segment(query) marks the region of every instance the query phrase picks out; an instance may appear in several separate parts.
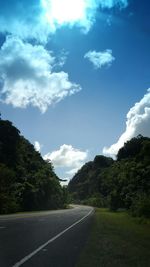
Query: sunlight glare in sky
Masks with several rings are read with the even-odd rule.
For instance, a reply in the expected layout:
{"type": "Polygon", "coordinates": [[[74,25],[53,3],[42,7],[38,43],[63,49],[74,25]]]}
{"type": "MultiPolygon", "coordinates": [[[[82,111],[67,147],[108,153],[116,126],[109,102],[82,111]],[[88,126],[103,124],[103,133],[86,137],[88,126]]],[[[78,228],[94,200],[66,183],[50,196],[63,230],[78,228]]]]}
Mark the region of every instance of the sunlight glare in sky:
{"type": "Polygon", "coordinates": [[[85,1],[83,0],[41,0],[42,5],[45,10],[46,14],[46,18],[50,23],[55,24],[61,25],[67,23],[72,23],[77,22],[83,19],[85,15],[85,8],[86,10],[85,1]]]}

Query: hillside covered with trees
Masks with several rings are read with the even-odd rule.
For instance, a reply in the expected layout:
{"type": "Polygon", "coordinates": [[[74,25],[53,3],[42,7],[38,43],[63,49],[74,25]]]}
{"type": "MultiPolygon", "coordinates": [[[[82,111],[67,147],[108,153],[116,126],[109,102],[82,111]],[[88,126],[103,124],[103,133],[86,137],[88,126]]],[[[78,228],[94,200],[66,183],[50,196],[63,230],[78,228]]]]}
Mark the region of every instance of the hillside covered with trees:
{"type": "Polygon", "coordinates": [[[110,207],[111,210],[116,210],[121,208],[126,209],[131,211],[134,216],[141,216],[150,217],[150,138],[144,137],[140,135],[137,137],[132,139],[126,143],[124,145],[119,151],[117,155],[117,159],[114,161],[113,159],[103,156],[96,156],[94,160],[85,164],[75,175],[68,185],[68,188],[74,200],[78,202],[89,204],[100,207],[110,207]]]}
{"type": "Polygon", "coordinates": [[[20,134],[19,130],[9,121],[0,119],[0,214],[21,211],[41,210],[46,209],[53,209],[65,207],[64,206],[67,200],[66,189],[60,186],[59,179],[56,175],[50,162],[44,161],[39,152],[35,151],[34,146],[20,134]]]}

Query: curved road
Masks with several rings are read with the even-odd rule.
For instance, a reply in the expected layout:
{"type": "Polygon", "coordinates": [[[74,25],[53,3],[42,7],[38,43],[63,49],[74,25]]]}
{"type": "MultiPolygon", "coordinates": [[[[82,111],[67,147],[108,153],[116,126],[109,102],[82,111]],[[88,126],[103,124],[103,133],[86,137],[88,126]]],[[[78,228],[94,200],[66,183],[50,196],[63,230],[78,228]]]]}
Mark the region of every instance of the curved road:
{"type": "Polygon", "coordinates": [[[13,215],[0,216],[0,267],[17,267],[21,266],[26,267],[74,267],[78,260],[81,251],[87,240],[90,230],[93,212],[94,212],[93,208],[85,206],[74,206],[73,209],[53,211],[49,211],[32,213],[17,214],[13,215]]]}

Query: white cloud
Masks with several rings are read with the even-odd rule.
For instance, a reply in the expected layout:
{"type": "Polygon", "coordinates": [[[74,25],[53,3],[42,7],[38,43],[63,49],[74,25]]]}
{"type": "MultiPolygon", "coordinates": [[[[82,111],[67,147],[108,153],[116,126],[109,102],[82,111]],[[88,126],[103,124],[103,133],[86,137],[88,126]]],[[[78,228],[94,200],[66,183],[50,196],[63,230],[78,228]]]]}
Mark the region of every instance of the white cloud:
{"type": "Polygon", "coordinates": [[[46,154],[43,158],[45,159],[43,160],[47,160],[51,161],[54,166],[56,172],[59,178],[60,177],[68,181],[64,182],[66,183],[62,182],[63,186],[65,184],[68,184],[69,181],[82,166],[84,165],[88,158],[89,154],[89,152],[87,151],[83,151],[79,149],[74,148],[72,145],[68,145],[64,144],[57,150],[46,154]]]}
{"type": "MultiPolygon", "coordinates": [[[[52,53],[47,51],[43,46],[39,45],[34,45],[24,42],[18,38],[9,36],[6,41],[1,48],[0,53],[0,69],[1,87],[0,97],[3,102],[7,104],[11,104],[15,107],[25,108],[30,105],[37,107],[44,113],[50,105],[54,104],[60,101],[66,97],[71,95],[81,90],[80,86],[74,83],[69,80],[68,74],[62,71],[58,72],[54,72],[53,69],[56,60],[52,53]]],[[[59,62],[56,63],[59,65],[59,62]]],[[[62,57],[61,60],[62,63],[62,57]]]]}
{"type": "Polygon", "coordinates": [[[112,56],[112,50],[108,49],[106,50],[101,52],[91,51],[87,52],[84,57],[85,58],[86,58],[93,64],[96,69],[100,68],[104,66],[111,66],[112,62],[116,59],[112,56]]]}
{"type": "Polygon", "coordinates": [[[0,32],[5,33],[14,34],[12,35],[17,36],[23,39],[28,39],[33,38],[42,42],[46,42],[49,34],[51,30],[48,24],[45,20],[43,16],[44,16],[44,12],[41,5],[41,1],[39,0],[29,0],[31,1],[25,0],[14,0],[16,1],[8,0],[6,1],[0,0],[0,32]]]}
{"type": "Polygon", "coordinates": [[[71,175],[71,177],[75,175],[79,169],[80,167],[82,167],[83,164],[82,163],[79,167],[79,168],[75,168],[70,170],[66,172],[67,176],[68,174],[70,178],[71,175]]]}
{"type": "Polygon", "coordinates": [[[98,8],[104,9],[105,8],[110,9],[116,6],[120,8],[125,8],[128,4],[128,0],[35,0],[29,0],[31,1],[23,0],[17,0],[13,1],[11,0],[3,1],[5,0],[0,0],[0,33],[9,33],[19,37],[23,39],[31,39],[33,38],[41,42],[46,42],[48,38],[49,34],[54,33],[57,29],[66,24],[71,27],[75,25],[81,28],[87,33],[95,21],[96,12],[98,8]]]}
{"type": "Polygon", "coordinates": [[[65,65],[67,58],[67,57],[69,53],[70,52],[67,52],[63,50],[62,50],[58,56],[58,59],[57,59],[55,64],[54,67],[56,66],[57,68],[61,68],[65,65]]]}
{"type": "Polygon", "coordinates": [[[62,71],[58,72],[54,71],[56,65],[60,67],[64,65],[66,58],[66,54],[64,53],[60,55],[58,60],[53,56],[52,52],[47,51],[43,46],[38,44],[45,44],[48,40],[50,34],[55,33],[56,30],[62,26],[66,25],[72,27],[75,25],[80,28],[85,32],[89,31],[95,21],[96,12],[98,8],[102,9],[107,8],[109,9],[115,7],[124,8],[128,5],[127,0],[69,0],[20,0],[8,0],[6,1],[0,0],[0,33],[1,33],[7,36],[5,43],[1,46],[0,53],[0,100],[7,104],[11,104],[15,107],[19,107],[24,108],[30,105],[37,107],[44,113],[49,106],[60,101],[66,97],[75,93],[81,90],[80,85],[74,83],[69,80],[68,73],[62,71]],[[59,15],[64,17],[56,17],[59,15]],[[36,45],[33,45],[33,40],[36,45]],[[62,10],[62,4],[63,6],[63,13],[62,10]]]}
{"type": "Polygon", "coordinates": [[[88,153],[88,151],[82,151],[71,146],[72,145],[67,145],[65,144],[61,146],[60,146],[59,150],[54,151],[45,155],[44,158],[46,160],[51,160],[54,165],[54,167],[57,167],[70,168],[70,172],[73,169],[78,169],[84,164],[86,159],[87,159],[88,153]]]}
{"type": "Polygon", "coordinates": [[[40,152],[41,150],[41,146],[39,142],[37,141],[34,142],[34,147],[36,151],[40,152]]]}
{"type": "Polygon", "coordinates": [[[123,147],[124,143],[134,137],[135,137],[140,134],[144,136],[150,137],[150,90],[149,88],[147,92],[142,99],[131,108],[127,114],[126,128],[124,133],[121,136],[117,142],[109,147],[109,148],[106,147],[103,149],[103,153],[112,156],[117,154],[118,150],[122,147],[123,147]]]}
{"type": "Polygon", "coordinates": [[[58,28],[64,25],[67,25],[71,27],[75,25],[83,29],[85,33],[88,32],[95,21],[96,12],[98,8],[105,9],[105,8],[110,9],[116,6],[120,8],[124,8],[128,5],[128,1],[126,0],[75,0],[77,1],[71,0],[41,0],[42,6],[43,6],[43,10],[45,10],[45,17],[50,26],[54,31],[58,28]]]}

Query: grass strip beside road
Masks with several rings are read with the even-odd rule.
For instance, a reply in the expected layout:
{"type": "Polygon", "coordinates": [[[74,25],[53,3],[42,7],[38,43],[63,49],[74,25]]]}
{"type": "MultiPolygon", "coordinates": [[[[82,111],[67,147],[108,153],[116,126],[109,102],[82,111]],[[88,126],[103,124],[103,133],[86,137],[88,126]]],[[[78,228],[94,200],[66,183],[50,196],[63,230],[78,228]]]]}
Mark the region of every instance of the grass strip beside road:
{"type": "Polygon", "coordinates": [[[111,212],[105,209],[96,209],[91,235],[85,248],[76,267],[140,267],[146,267],[150,266],[150,225],[148,222],[147,224],[141,223],[136,219],[124,212],[111,212]]]}

